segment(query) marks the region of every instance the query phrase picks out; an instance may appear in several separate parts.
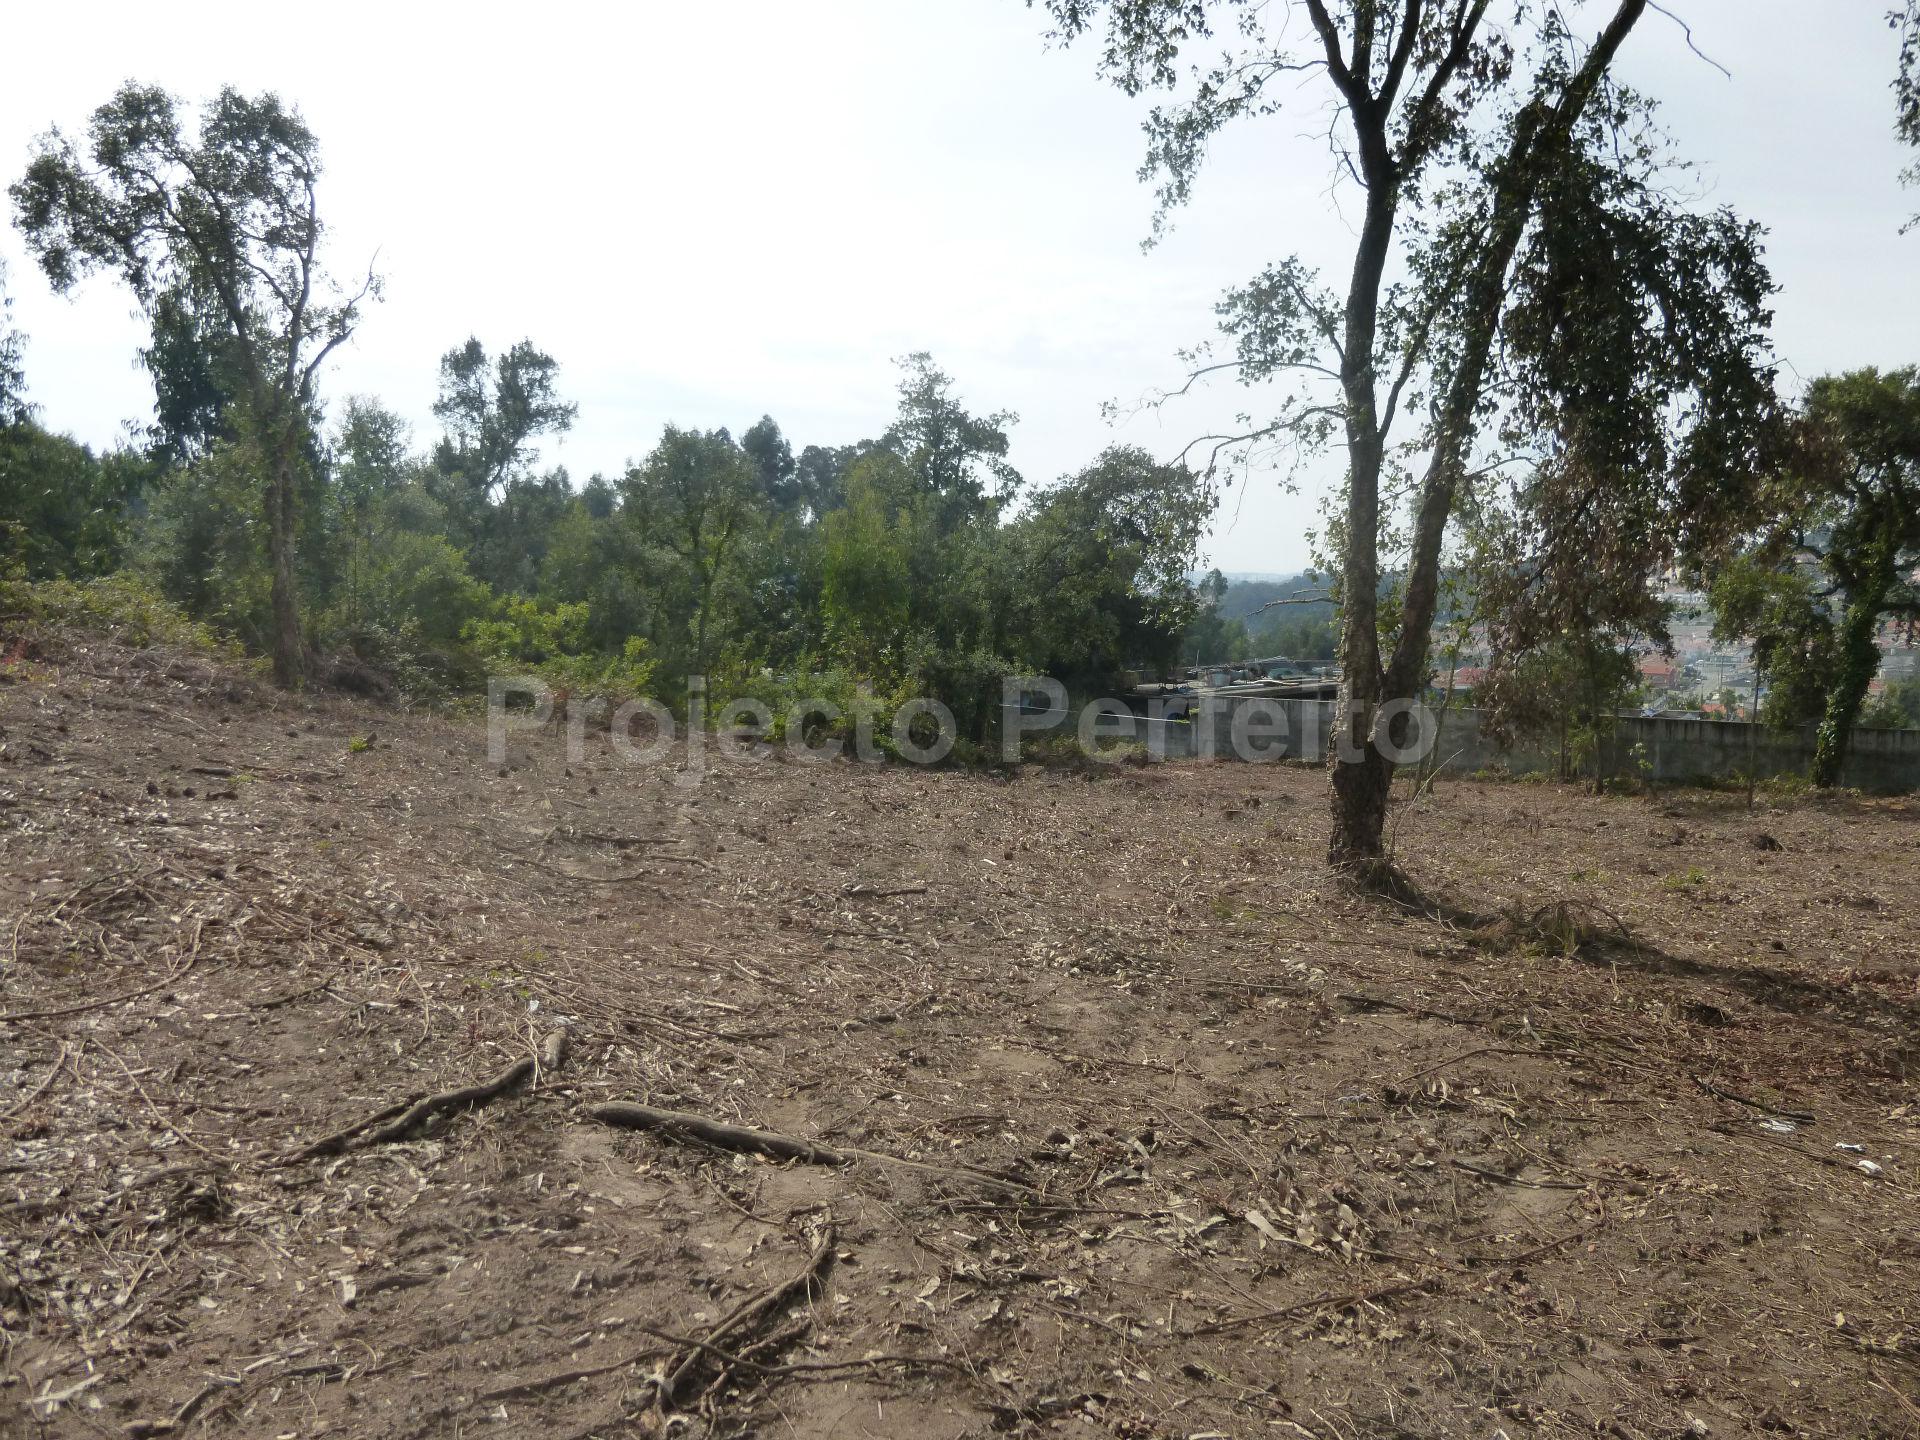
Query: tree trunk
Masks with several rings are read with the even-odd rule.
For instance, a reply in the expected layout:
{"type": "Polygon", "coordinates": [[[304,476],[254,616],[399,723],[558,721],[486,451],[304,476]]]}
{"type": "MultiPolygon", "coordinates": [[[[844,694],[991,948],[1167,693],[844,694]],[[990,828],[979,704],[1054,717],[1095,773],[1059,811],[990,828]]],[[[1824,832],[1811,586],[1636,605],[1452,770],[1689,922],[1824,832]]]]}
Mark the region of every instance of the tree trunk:
{"type": "Polygon", "coordinates": [[[707,646],[709,618],[714,578],[713,574],[703,574],[700,589],[699,609],[696,624],[696,654],[695,661],[697,672],[704,678],[707,673],[707,646]]]}
{"type": "Polygon", "coordinates": [[[1342,730],[1334,743],[1349,746],[1347,759],[1334,758],[1331,781],[1333,829],[1328,858],[1334,866],[1364,875],[1384,859],[1384,826],[1394,770],[1393,761],[1382,755],[1367,736],[1359,745],[1351,742],[1351,732],[1342,730]]]}
{"type": "Polygon", "coordinates": [[[1384,822],[1393,764],[1373,748],[1371,736],[1381,692],[1378,623],[1379,482],[1385,450],[1378,417],[1374,356],[1380,290],[1397,210],[1397,182],[1385,157],[1384,117],[1374,116],[1362,133],[1361,152],[1369,182],[1368,205],[1346,303],[1341,364],[1349,470],[1341,580],[1341,678],[1330,767],[1331,834],[1328,855],[1330,865],[1346,870],[1369,867],[1383,855],[1384,822]]]}
{"type": "Polygon", "coordinates": [[[272,582],[273,670],[275,683],[285,689],[298,689],[305,679],[305,648],[300,620],[297,583],[294,567],[294,526],[295,496],[294,461],[289,455],[276,455],[266,492],[269,547],[272,582]]]}
{"type": "MultiPolygon", "coordinates": [[[[1384,856],[1384,821],[1394,764],[1374,747],[1370,736],[1380,704],[1417,698],[1425,685],[1442,545],[1475,434],[1485,375],[1507,289],[1508,271],[1532,213],[1542,167],[1571,134],[1624,40],[1647,8],[1647,0],[1619,0],[1615,14],[1553,105],[1538,98],[1520,113],[1508,154],[1497,169],[1485,242],[1463,296],[1467,319],[1458,365],[1440,401],[1435,443],[1415,506],[1414,531],[1398,635],[1388,665],[1381,666],[1377,628],[1377,567],[1378,487],[1382,450],[1375,420],[1372,345],[1381,276],[1392,223],[1392,203],[1387,201],[1386,237],[1375,237],[1372,191],[1349,295],[1342,377],[1348,408],[1350,470],[1343,580],[1343,678],[1338,729],[1350,740],[1366,737],[1333,760],[1333,835],[1328,856],[1335,866],[1372,866],[1384,856]],[[1368,280],[1364,318],[1359,309],[1368,280]]],[[[1361,129],[1361,154],[1367,159],[1367,130],[1361,129]]]]}
{"type": "Polygon", "coordinates": [[[1822,789],[1837,786],[1855,726],[1869,687],[1881,662],[1876,636],[1881,609],[1892,580],[1892,546],[1883,544],[1875,555],[1864,585],[1851,597],[1842,622],[1836,681],[1828,696],[1825,714],[1818,728],[1811,772],[1813,783],[1822,789]]]}

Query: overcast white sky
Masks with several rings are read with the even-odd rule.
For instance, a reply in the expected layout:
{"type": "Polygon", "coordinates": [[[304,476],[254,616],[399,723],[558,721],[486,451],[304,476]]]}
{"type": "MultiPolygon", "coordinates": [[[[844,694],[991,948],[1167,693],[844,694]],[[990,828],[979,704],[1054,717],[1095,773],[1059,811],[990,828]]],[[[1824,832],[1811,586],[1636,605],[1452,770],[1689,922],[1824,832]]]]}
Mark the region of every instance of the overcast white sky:
{"type": "MultiPolygon", "coordinates": [[[[976,408],[1017,410],[1013,461],[1043,483],[1079,466],[1117,436],[1167,455],[1258,398],[1234,387],[1112,429],[1099,407],[1178,380],[1176,350],[1208,335],[1216,294],[1290,251],[1342,273],[1351,233],[1327,200],[1328,162],[1305,108],[1225,141],[1170,240],[1143,256],[1151,196],[1136,180],[1142,108],[1094,79],[1091,49],[1046,50],[1044,18],[1013,0],[735,0],[722,6],[425,6],[341,4],[295,12],[255,4],[23,6],[6,22],[12,62],[0,91],[0,176],[17,177],[36,134],[55,123],[78,132],[90,110],[130,76],[197,100],[223,84],[277,91],[300,106],[324,146],[323,206],[335,269],[353,273],[377,248],[388,294],[328,376],[327,394],[376,393],[431,439],[437,357],[473,333],[494,350],[528,336],[562,362],[561,388],[581,406],[576,429],[547,453],[581,480],[646,453],[664,422],[741,429],[767,411],[798,447],[877,435],[892,410],[895,355],[930,349],[976,408]]],[[[1898,236],[1920,193],[1900,190],[1889,86],[1896,54],[1883,0],[1667,0],[1731,80],[1691,56],[1673,23],[1650,14],[1628,45],[1621,72],[1665,102],[1667,121],[1711,201],[1731,203],[1771,228],[1780,353],[1796,373],[1920,360],[1920,234],[1898,236]]],[[[0,229],[33,397],[46,423],[98,445],[150,411],[149,383],[131,359],[143,333],[118,282],[96,276],[73,302],[52,297],[10,225],[0,229]]],[[[1228,571],[1286,571],[1302,565],[1315,501],[1257,475],[1217,524],[1209,555],[1228,571]]]]}

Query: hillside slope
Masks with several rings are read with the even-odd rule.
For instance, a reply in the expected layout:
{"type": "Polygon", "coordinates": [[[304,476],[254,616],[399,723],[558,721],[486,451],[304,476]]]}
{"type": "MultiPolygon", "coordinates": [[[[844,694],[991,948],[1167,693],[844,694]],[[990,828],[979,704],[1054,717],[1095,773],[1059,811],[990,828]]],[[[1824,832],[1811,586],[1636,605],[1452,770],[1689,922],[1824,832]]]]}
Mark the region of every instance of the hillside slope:
{"type": "Polygon", "coordinates": [[[1597,800],[1546,787],[1451,785],[1400,818],[1400,857],[1425,884],[1503,921],[1448,924],[1343,895],[1321,870],[1324,778],[1304,769],[1205,765],[995,777],[842,764],[717,764],[697,787],[594,746],[570,767],[554,735],[518,738],[504,772],[486,761],[480,725],[261,693],[205,673],[75,662],[17,669],[0,693],[0,1288],[0,1431],[30,1435],[593,1436],[636,1434],[1217,1436],[1911,1434],[1920,1415],[1920,1243],[1913,1228],[1920,1143],[1920,808],[1844,801],[1749,812],[1723,797],[1597,800]],[[741,1153],[677,1132],[615,1130],[588,1109],[631,1100],[838,1148],[838,1165],[741,1153]],[[557,1027],[571,1039],[561,1067],[396,1135],[347,1128],[529,1059],[557,1027]]]}

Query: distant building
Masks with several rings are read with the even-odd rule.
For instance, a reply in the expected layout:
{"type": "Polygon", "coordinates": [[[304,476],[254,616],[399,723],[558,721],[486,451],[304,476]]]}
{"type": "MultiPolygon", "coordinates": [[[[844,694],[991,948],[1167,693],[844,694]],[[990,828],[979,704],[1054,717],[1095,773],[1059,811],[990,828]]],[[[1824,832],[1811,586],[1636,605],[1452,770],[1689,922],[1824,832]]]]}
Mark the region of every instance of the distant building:
{"type": "Polygon", "coordinates": [[[1680,682],[1682,669],[1678,662],[1659,655],[1650,655],[1641,658],[1637,666],[1641,681],[1658,689],[1670,689],[1680,682]]]}
{"type": "Polygon", "coordinates": [[[1446,671],[1437,672],[1432,678],[1432,688],[1441,693],[1464,694],[1470,693],[1485,683],[1488,672],[1485,667],[1467,666],[1454,669],[1450,674],[1446,671]]]}

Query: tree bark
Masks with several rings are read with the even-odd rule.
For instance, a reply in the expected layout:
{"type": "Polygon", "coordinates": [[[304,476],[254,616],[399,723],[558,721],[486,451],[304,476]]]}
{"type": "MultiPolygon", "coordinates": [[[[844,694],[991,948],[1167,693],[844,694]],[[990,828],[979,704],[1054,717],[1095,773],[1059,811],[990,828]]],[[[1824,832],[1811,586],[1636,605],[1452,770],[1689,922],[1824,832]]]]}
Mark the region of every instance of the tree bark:
{"type": "Polygon", "coordinates": [[[1368,200],[1345,309],[1341,364],[1349,468],[1341,591],[1341,674],[1330,775],[1332,822],[1329,863],[1346,870],[1381,857],[1386,800],[1393,766],[1372,744],[1372,731],[1382,689],[1378,626],[1379,481],[1384,457],[1374,359],[1381,286],[1397,213],[1399,184],[1386,148],[1386,115],[1376,106],[1353,109],[1368,200]]]}

